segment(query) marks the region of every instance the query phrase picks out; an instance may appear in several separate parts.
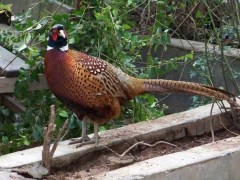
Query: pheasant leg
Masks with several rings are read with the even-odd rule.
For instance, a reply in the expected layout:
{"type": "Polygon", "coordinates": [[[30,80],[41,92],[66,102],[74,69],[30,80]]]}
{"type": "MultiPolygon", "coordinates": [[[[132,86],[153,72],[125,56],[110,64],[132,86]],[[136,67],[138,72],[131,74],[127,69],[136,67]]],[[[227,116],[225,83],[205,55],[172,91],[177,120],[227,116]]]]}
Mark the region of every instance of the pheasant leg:
{"type": "Polygon", "coordinates": [[[99,142],[99,135],[98,137],[99,125],[95,123],[94,124],[94,134],[93,138],[88,141],[83,142],[77,145],[76,148],[80,147],[84,145],[90,144],[94,144],[94,142],[96,147],[97,147],[99,142]]]}
{"type": "Polygon", "coordinates": [[[73,141],[68,144],[74,144],[86,142],[91,140],[87,135],[87,122],[83,120],[82,123],[82,134],[80,139],[78,138],[73,138],[69,140],[73,141]]]}
{"type": "Polygon", "coordinates": [[[99,125],[95,123],[94,124],[94,135],[92,139],[90,139],[84,131],[82,131],[82,137],[79,139],[72,140],[74,141],[69,143],[70,144],[77,144],[76,148],[80,147],[84,145],[90,144],[94,144],[94,142],[96,147],[98,146],[99,138],[98,133],[99,129],[99,125]]]}

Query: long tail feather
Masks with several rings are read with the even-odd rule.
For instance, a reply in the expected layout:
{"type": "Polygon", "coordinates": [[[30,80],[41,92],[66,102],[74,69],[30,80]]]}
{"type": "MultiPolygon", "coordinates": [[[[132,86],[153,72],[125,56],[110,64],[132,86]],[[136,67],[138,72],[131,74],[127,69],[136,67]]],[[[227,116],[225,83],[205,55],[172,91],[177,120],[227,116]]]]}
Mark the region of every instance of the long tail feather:
{"type": "Polygon", "coordinates": [[[234,95],[224,90],[209,86],[203,85],[198,83],[179,81],[168,80],[156,79],[145,79],[141,81],[142,83],[142,89],[143,93],[150,92],[169,93],[183,93],[199,95],[209,97],[215,99],[228,101],[229,103],[235,106],[238,106],[234,100],[231,98],[235,96],[234,95]]]}

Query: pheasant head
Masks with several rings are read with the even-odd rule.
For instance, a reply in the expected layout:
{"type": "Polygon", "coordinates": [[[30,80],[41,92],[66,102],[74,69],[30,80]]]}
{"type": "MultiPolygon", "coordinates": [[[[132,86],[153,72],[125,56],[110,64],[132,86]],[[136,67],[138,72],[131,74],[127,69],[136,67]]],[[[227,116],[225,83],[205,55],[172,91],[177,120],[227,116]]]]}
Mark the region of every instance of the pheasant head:
{"type": "Polygon", "coordinates": [[[57,24],[53,26],[50,32],[49,37],[48,43],[47,50],[56,49],[60,50],[61,51],[67,51],[69,49],[67,39],[67,34],[65,30],[64,29],[63,25],[59,24],[57,24]]]}

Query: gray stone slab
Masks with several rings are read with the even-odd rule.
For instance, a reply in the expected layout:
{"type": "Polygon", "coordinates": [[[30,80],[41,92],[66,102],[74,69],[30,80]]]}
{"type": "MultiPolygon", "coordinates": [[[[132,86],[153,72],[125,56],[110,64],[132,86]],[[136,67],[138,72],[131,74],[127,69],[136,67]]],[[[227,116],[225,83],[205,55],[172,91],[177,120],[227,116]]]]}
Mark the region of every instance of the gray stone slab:
{"type": "MultiPolygon", "coordinates": [[[[195,41],[182,39],[171,38],[171,42],[169,46],[175,47],[179,48],[196,52],[205,53],[205,46],[206,46],[204,42],[195,41]]],[[[232,57],[235,58],[240,57],[240,49],[235,48],[231,48],[224,51],[224,55],[228,57],[232,57]]],[[[221,54],[221,50],[220,50],[219,46],[218,46],[208,43],[207,46],[208,53],[216,53],[220,55],[221,54]]]]}
{"type": "Polygon", "coordinates": [[[25,61],[20,58],[19,57],[15,58],[16,56],[1,46],[0,47],[0,73],[4,68],[4,76],[9,77],[15,77],[17,76],[20,69],[21,68],[26,68],[30,67],[25,63],[25,61]]]}
{"type": "Polygon", "coordinates": [[[19,175],[15,172],[11,172],[11,170],[0,170],[0,179],[3,180],[34,180],[31,178],[24,178],[23,176],[19,175]]]}

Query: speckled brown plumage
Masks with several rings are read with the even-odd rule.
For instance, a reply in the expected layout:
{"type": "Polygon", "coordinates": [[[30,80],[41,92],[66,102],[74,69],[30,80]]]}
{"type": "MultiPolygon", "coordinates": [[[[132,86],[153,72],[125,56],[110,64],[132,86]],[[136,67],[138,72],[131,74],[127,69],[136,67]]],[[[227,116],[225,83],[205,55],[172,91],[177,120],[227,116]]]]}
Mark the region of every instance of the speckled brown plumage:
{"type": "Polygon", "coordinates": [[[85,115],[88,114],[92,121],[97,121],[102,124],[112,118],[116,118],[120,112],[120,107],[118,98],[127,98],[124,92],[124,88],[122,87],[120,81],[114,73],[111,74],[112,69],[107,66],[108,64],[95,58],[79,52],[70,50],[67,52],[62,52],[53,49],[48,52],[45,58],[45,74],[50,88],[58,98],[64,102],[72,110],[81,118],[85,115]]]}

